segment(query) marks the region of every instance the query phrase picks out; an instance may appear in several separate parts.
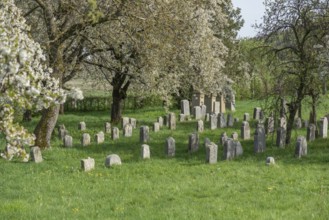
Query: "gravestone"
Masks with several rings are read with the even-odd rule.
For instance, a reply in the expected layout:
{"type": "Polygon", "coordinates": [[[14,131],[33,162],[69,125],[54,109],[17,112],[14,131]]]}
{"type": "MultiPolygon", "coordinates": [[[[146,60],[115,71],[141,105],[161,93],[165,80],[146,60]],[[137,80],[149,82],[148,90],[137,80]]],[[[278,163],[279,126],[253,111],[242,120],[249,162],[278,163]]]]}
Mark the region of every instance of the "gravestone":
{"type": "Polygon", "coordinates": [[[186,121],[187,120],[187,116],[183,114],[180,114],[179,117],[179,121],[182,122],[186,121]]]}
{"type": "Polygon", "coordinates": [[[159,132],[160,130],[160,126],[159,122],[154,122],[153,125],[153,132],[159,132]]]}
{"type": "Polygon", "coordinates": [[[261,114],[260,116],[261,112],[261,108],[260,107],[256,107],[255,109],[254,107],[253,118],[253,119],[258,120],[262,119],[261,118],[261,114]]]}
{"type": "Polygon", "coordinates": [[[223,156],[224,160],[230,160],[234,158],[235,156],[235,144],[233,140],[234,139],[228,138],[224,143],[224,149],[223,147],[224,153],[223,151],[224,155],[223,156]]]}
{"type": "Polygon", "coordinates": [[[234,123],[234,119],[233,115],[229,113],[227,116],[227,127],[233,127],[234,123]]]}
{"type": "Polygon", "coordinates": [[[210,142],[206,142],[206,148],[205,146],[206,152],[206,163],[213,164],[217,163],[218,151],[218,147],[215,143],[208,141],[210,142]]]}
{"type": "Polygon", "coordinates": [[[210,115],[211,114],[207,113],[205,119],[206,122],[209,122],[210,120],[210,115]]]}
{"type": "Polygon", "coordinates": [[[198,150],[199,146],[199,137],[198,133],[194,133],[189,135],[188,146],[188,150],[190,153],[195,152],[198,150]]]}
{"type": "Polygon", "coordinates": [[[277,146],[281,148],[284,148],[285,147],[286,133],[286,129],[283,127],[279,127],[278,129],[277,127],[277,131],[276,146],[277,146]]]}
{"type": "Polygon", "coordinates": [[[254,152],[257,153],[264,152],[266,148],[266,139],[264,125],[262,123],[258,123],[255,133],[254,138],[254,152]]]}
{"type": "Polygon", "coordinates": [[[215,114],[211,114],[210,117],[210,129],[213,130],[217,129],[217,120],[218,122],[217,115],[215,114]]]}
{"type": "Polygon", "coordinates": [[[164,125],[163,121],[164,123],[163,117],[159,116],[161,117],[158,117],[157,122],[158,122],[160,127],[163,127],[163,123],[164,125]]]}
{"type": "Polygon", "coordinates": [[[250,139],[250,127],[248,122],[247,121],[243,121],[242,123],[241,130],[241,138],[244,140],[246,140],[250,139]]]}
{"type": "Polygon", "coordinates": [[[250,119],[249,113],[244,113],[243,120],[244,121],[249,121],[250,119]]]}
{"type": "Polygon", "coordinates": [[[197,125],[197,132],[201,132],[200,133],[204,131],[204,122],[202,120],[198,120],[197,125]]]}
{"type": "Polygon", "coordinates": [[[225,133],[227,132],[225,132],[221,134],[220,140],[220,144],[223,145],[224,145],[225,142],[228,138],[227,134],[225,133]]]}
{"type": "Polygon", "coordinates": [[[210,113],[208,114],[214,113],[213,108],[214,104],[216,101],[216,96],[215,96],[211,94],[209,95],[205,95],[204,102],[205,107],[206,105],[206,113],[210,113]]]}
{"type": "Polygon", "coordinates": [[[129,118],[129,123],[131,124],[133,129],[136,129],[137,127],[137,120],[134,118],[129,118]]]}
{"type": "Polygon", "coordinates": [[[302,119],[298,117],[298,118],[295,119],[295,128],[297,129],[301,129],[302,127],[302,119]]]}
{"type": "Polygon", "coordinates": [[[169,116],[169,129],[172,130],[176,130],[176,118],[175,113],[170,113],[169,116]]]}
{"type": "Polygon", "coordinates": [[[82,131],[86,130],[86,123],[84,122],[80,122],[78,126],[78,129],[82,131]]]}
{"type": "Polygon", "coordinates": [[[207,112],[207,106],[205,105],[201,105],[201,115],[202,119],[205,119],[207,112]]]}
{"type": "Polygon", "coordinates": [[[307,129],[307,141],[308,141],[310,142],[315,140],[316,132],[316,126],[313,124],[309,124],[309,127],[307,129]]]}
{"type": "Polygon", "coordinates": [[[238,133],[237,132],[233,132],[231,136],[231,138],[235,141],[239,140],[238,139],[238,133]]]}
{"type": "Polygon", "coordinates": [[[235,157],[242,156],[243,154],[243,149],[241,143],[239,141],[235,141],[235,157]]]}
{"type": "Polygon", "coordinates": [[[225,114],[223,113],[219,113],[217,117],[218,117],[218,121],[217,126],[220,128],[225,128],[227,125],[225,117],[225,114]]]}
{"type": "Polygon", "coordinates": [[[140,143],[147,143],[149,140],[149,127],[147,126],[141,126],[140,129],[140,143]]]}
{"type": "Polygon", "coordinates": [[[307,142],[306,138],[302,136],[298,136],[295,150],[295,156],[299,158],[301,158],[303,156],[307,155],[307,142]]]}
{"type": "Polygon", "coordinates": [[[324,117],[320,119],[320,123],[319,136],[321,138],[327,138],[328,128],[328,121],[326,117],[324,117]]]}
{"type": "Polygon", "coordinates": [[[270,166],[271,165],[275,165],[275,159],[272,157],[267,157],[266,160],[266,165],[270,166]]]}
{"type": "Polygon", "coordinates": [[[72,147],[73,145],[73,140],[72,136],[66,135],[65,136],[63,140],[63,143],[64,147],[69,148],[67,147],[72,147]]]}
{"type": "Polygon", "coordinates": [[[143,144],[141,147],[141,155],[142,159],[150,159],[150,150],[149,145],[143,144]]]}
{"type": "Polygon", "coordinates": [[[121,120],[121,127],[123,130],[126,125],[127,124],[129,124],[129,117],[122,117],[121,120]]]}
{"type": "Polygon", "coordinates": [[[40,148],[36,146],[34,147],[32,147],[30,151],[30,154],[31,160],[35,162],[35,163],[39,163],[43,161],[43,160],[40,148]]]}
{"type": "Polygon", "coordinates": [[[107,122],[104,124],[104,129],[105,133],[111,133],[111,123],[107,122]]]}
{"type": "Polygon", "coordinates": [[[218,114],[220,113],[220,102],[216,101],[213,103],[213,113],[218,114]]]}
{"type": "Polygon", "coordinates": [[[271,117],[267,117],[265,124],[266,132],[266,134],[270,134],[274,132],[275,124],[274,117],[270,116],[271,117]]]}
{"type": "Polygon", "coordinates": [[[221,102],[220,103],[220,113],[225,113],[226,110],[225,101],[224,95],[221,95],[217,96],[217,101],[221,102]]]}
{"type": "Polygon", "coordinates": [[[81,144],[82,146],[86,146],[90,145],[90,135],[88,133],[84,133],[82,136],[81,140],[81,144]]]}
{"type": "Polygon", "coordinates": [[[227,101],[225,104],[226,110],[231,111],[235,112],[233,111],[235,111],[235,106],[233,102],[231,101],[227,101]]]}
{"type": "Polygon", "coordinates": [[[64,140],[65,135],[68,135],[70,133],[66,130],[61,128],[60,130],[59,128],[59,132],[58,135],[59,133],[59,138],[60,140],[64,140]]]}
{"type": "Polygon", "coordinates": [[[204,145],[205,149],[208,143],[209,145],[211,142],[209,138],[205,138],[204,141],[204,145]]]}
{"type": "Polygon", "coordinates": [[[283,128],[286,129],[287,129],[287,122],[285,117],[280,117],[279,121],[279,125],[278,126],[283,128]]]}
{"type": "Polygon", "coordinates": [[[190,110],[189,101],[187,100],[181,100],[181,114],[188,116],[190,115],[190,110]]]}
{"type": "Polygon", "coordinates": [[[201,108],[200,106],[194,106],[194,116],[196,120],[198,120],[202,119],[202,115],[201,108]]]}
{"type": "Polygon", "coordinates": [[[87,159],[82,159],[81,162],[81,169],[86,172],[93,170],[95,167],[95,160],[92,158],[88,157],[87,159]]]}
{"type": "Polygon", "coordinates": [[[132,137],[133,133],[133,126],[129,123],[128,123],[124,126],[123,131],[123,136],[126,137],[132,137]]]}
{"type": "Polygon", "coordinates": [[[111,135],[111,139],[114,140],[120,139],[119,138],[119,128],[115,127],[113,127],[112,130],[111,135]]]}
{"type": "Polygon", "coordinates": [[[166,156],[170,157],[174,157],[175,155],[176,146],[175,148],[175,142],[174,138],[170,137],[166,139],[165,146],[165,152],[166,156]]]}
{"type": "Polygon", "coordinates": [[[111,167],[115,165],[119,165],[123,164],[121,162],[121,158],[116,154],[110,154],[112,155],[108,155],[105,160],[105,166],[107,167],[111,167]]]}
{"type": "Polygon", "coordinates": [[[101,131],[102,132],[98,132],[95,136],[95,140],[96,144],[99,144],[104,143],[105,137],[103,132],[101,131]]]}

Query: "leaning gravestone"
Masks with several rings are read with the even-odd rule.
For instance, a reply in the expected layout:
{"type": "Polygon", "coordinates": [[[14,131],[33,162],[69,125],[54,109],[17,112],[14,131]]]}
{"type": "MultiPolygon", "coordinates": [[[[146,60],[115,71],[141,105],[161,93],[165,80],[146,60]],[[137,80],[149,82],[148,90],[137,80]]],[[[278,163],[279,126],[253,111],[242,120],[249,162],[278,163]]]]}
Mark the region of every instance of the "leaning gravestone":
{"type": "Polygon", "coordinates": [[[133,126],[129,123],[125,125],[123,129],[123,136],[126,137],[132,137],[133,131],[133,126]]]}
{"type": "Polygon", "coordinates": [[[86,123],[84,122],[80,122],[78,126],[78,129],[82,131],[86,130],[86,123]]]}
{"type": "Polygon", "coordinates": [[[315,140],[316,128],[317,127],[313,124],[309,124],[308,128],[307,129],[307,141],[308,141],[310,142],[315,140]]]}
{"type": "Polygon", "coordinates": [[[234,119],[233,115],[229,113],[227,116],[227,127],[233,127],[234,123],[234,119]]]}
{"type": "Polygon", "coordinates": [[[134,118],[129,118],[129,123],[131,124],[133,129],[136,129],[137,127],[137,120],[134,118]]]}
{"type": "Polygon", "coordinates": [[[160,126],[159,122],[154,122],[153,125],[153,132],[159,132],[160,130],[160,126]]]}
{"type": "Polygon", "coordinates": [[[111,139],[114,140],[120,139],[119,138],[119,128],[115,127],[113,127],[112,130],[111,135],[111,139]]]}
{"type": "Polygon", "coordinates": [[[40,148],[36,146],[34,147],[32,147],[30,153],[31,160],[35,162],[35,163],[39,163],[43,161],[43,160],[40,148]]]}
{"type": "Polygon", "coordinates": [[[266,148],[266,139],[264,125],[260,123],[258,123],[255,133],[254,138],[254,152],[257,153],[264,152],[266,148]]]}
{"type": "Polygon", "coordinates": [[[247,121],[243,121],[242,123],[241,130],[241,138],[244,140],[246,140],[250,139],[250,127],[248,122],[247,121]]]}
{"type": "Polygon", "coordinates": [[[201,132],[200,133],[204,131],[204,122],[202,120],[198,120],[197,125],[197,132],[201,132]]]}
{"type": "Polygon", "coordinates": [[[224,113],[219,113],[218,116],[218,127],[221,128],[225,128],[227,124],[226,122],[225,115],[224,113]]]}
{"type": "Polygon", "coordinates": [[[194,116],[196,120],[198,120],[202,119],[202,115],[201,108],[200,106],[195,106],[194,109],[194,116]]]}
{"type": "Polygon", "coordinates": [[[111,123],[107,122],[104,124],[104,127],[105,133],[111,133],[111,123]]]}
{"type": "Polygon", "coordinates": [[[281,147],[279,148],[284,148],[285,146],[286,133],[286,129],[284,127],[280,127],[278,128],[277,129],[277,133],[276,146],[281,147]]]}
{"type": "Polygon", "coordinates": [[[260,107],[256,107],[255,109],[254,107],[253,119],[258,120],[262,119],[261,118],[261,108],[260,107]]]}
{"type": "Polygon", "coordinates": [[[95,136],[95,140],[96,144],[99,144],[104,143],[105,137],[103,132],[101,131],[102,132],[98,132],[95,136]]]}
{"type": "Polygon", "coordinates": [[[301,136],[300,135],[297,139],[297,141],[295,151],[295,155],[296,157],[301,158],[303,156],[307,155],[307,141],[305,137],[301,136]]]}
{"type": "Polygon", "coordinates": [[[105,160],[105,166],[107,167],[111,167],[115,165],[119,165],[123,164],[121,162],[121,158],[116,154],[110,154],[112,155],[108,155],[105,160]]]}
{"type": "Polygon", "coordinates": [[[187,100],[181,100],[181,114],[186,115],[184,116],[189,116],[190,114],[190,110],[189,101],[187,100]]]}
{"type": "Polygon", "coordinates": [[[175,130],[176,128],[176,118],[175,113],[170,113],[169,116],[169,129],[171,130],[175,130]]]}
{"type": "Polygon", "coordinates": [[[218,147],[215,143],[208,141],[210,142],[206,142],[206,148],[205,146],[206,152],[206,163],[213,164],[217,163],[218,151],[218,147]]]}
{"type": "Polygon", "coordinates": [[[141,155],[142,159],[150,159],[150,150],[149,145],[143,144],[141,147],[141,155]]]}
{"type": "Polygon", "coordinates": [[[84,133],[82,136],[81,140],[81,144],[82,146],[86,146],[90,145],[90,135],[88,133],[84,133]]]}
{"type": "Polygon", "coordinates": [[[166,139],[165,146],[165,152],[166,156],[170,157],[174,157],[175,155],[176,146],[175,148],[175,142],[174,138],[170,137],[166,139]]]}
{"type": "Polygon", "coordinates": [[[192,153],[192,152],[196,152],[198,150],[199,146],[199,137],[198,133],[194,133],[189,135],[188,146],[188,151],[192,153]]]}
{"type": "Polygon", "coordinates": [[[161,117],[158,117],[157,122],[158,122],[160,127],[163,127],[163,123],[164,125],[163,121],[164,123],[163,117],[159,116],[161,117]]]}
{"type": "Polygon", "coordinates": [[[122,117],[121,120],[121,124],[123,130],[125,126],[125,125],[129,123],[129,117],[122,117]]]}
{"type": "Polygon", "coordinates": [[[63,143],[64,147],[68,148],[73,146],[73,140],[72,136],[66,135],[65,136],[63,140],[63,143]]]}
{"type": "Polygon", "coordinates": [[[149,140],[149,127],[147,126],[141,126],[140,129],[140,143],[147,143],[149,140]]]}
{"type": "Polygon", "coordinates": [[[210,129],[213,130],[217,129],[217,120],[218,122],[217,115],[215,114],[211,114],[210,117],[210,129]]]}
{"type": "Polygon", "coordinates": [[[320,123],[319,136],[321,138],[327,138],[328,128],[328,122],[327,117],[324,117],[320,119],[320,123]]]}
{"type": "Polygon", "coordinates": [[[92,158],[88,157],[87,159],[82,159],[81,162],[81,169],[86,172],[93,170],[95,167],[95,160],[92,158]]]}

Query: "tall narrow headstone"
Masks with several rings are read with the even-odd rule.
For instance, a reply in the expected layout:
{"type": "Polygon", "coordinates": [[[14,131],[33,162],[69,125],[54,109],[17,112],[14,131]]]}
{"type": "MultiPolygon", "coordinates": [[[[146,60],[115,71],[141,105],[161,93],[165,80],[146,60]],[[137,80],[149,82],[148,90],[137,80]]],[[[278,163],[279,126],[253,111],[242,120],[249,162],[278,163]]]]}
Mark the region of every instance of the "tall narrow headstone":
{"type": "Polygon", "coordinates": [[[125,125],[128,124],[129,124],[129,117],[122,117],[121,120],[121,125],[122,127],[120,128],[124,129],[125,125]]]}
{"type": "Polygon", "coordinates": [[[202,119],[205,119],[207,112],[207,106],[206,105],[202,105],[201,108],[201,113],[202,117],[201,115],[202,119]]]}
{"type": "Polygon", "coordinates": [[[213,103],[213,113],[218,114],[220,113],[220,102],[216,101],[213,103]]]}
{"type": "Polygon", "coordinates": [[[132,137],[133,133],[133,126],[129,123],[128,123],[124,126],[123,131],[123,136],[126,137],[132,137]]]}
{"type": "Polygon", "coordinates": [[[119,128],[115,127],[113,127],[112,130],[111,135],[111,139],[114,140],[120,139],[119,138],[119,128]]]}
{"type": "Polygon", "coordinates": [[[210,115],[211,114],[207,113],[205,119],[206,122],[209,122],[210,120],[210,115]]]}
{"type": "Polygon", "coordinates": [[[227,116],[227,127],[233,127],[234,123],[234,119],[233,115],[229,113],[227,116]]]}
{"type": "Polygon", "coordinates": [[[309,124],[308,128],[307,129],[307,141],[308,141],[310,142],[315,140],[316,128],[317,127],[313,124],[309,124]]]}
{"type": "Polygon", "coordinates": [[[194,116],[196,120],[202,119],[202,115],[201,108],[200,106],[194,106],[194,116]]]}
{"type": "Polygon", "coordinates": [[[189,135],[188,146],[188,151],[192,153],[192,152],[196,152],[198,150],[199,146],[199,137],[198,133],[194,133],[189,135]]]}
{"type": "Polygon", "coordinates": [[[158,117],[157,122],[158,122],[160,127],[162,127],[164,123],[163,122],[163,117],[159,116],[161,117],[158,117]]]}
{"type": "Polygon", "coordinates": [[[101,130],[101,132],[98,132],[95,136],[95,142],[98,144],[104,143],[105,137],[104,138],[104,134],[101,130]]]}
{"type": "Polygon", "coordinates": [[[134,118],[129,118],[129,123],[131,124],[133,129],[136,129],[137,127],[137,120],[134,118]]]}
{"type": "Polygon", "coordinates": [[[220,144],[223,145],[224,145],[225,142],[228,138],[227,134],[225,133],[227,132],[225,132],[221,134],[220,140],[220,144]]]}
{"type": "Polygon", "coordinates": [[[225,101],[224,95],[221,95],[217,96],[217,101],[221,102],[220,103],[220,113],[225,113],[226,110],[225,101]]]}
{"type": "Polygon", "coordinates": [[[258,120],[262,119],[261,118],[260,113],[261,115],[261,108],[260,107],[256,107],[255,109],[254,107],[253,119],[258,120]]]}
{"type": "Polygon", "coordinates": [[[284,127],[280,127],[278,128],[277,129],[277,133],[276,146],[281,147],[279,148],[284,148],[285,146],[286,133],[286,129],[284,127]]]}
{"type": "Polygon", "coordinates": [[[78,129],[82,131],[86,130],[86,123],[84,122],[80,122],[78,126],[78,129]]]}
{"type": "Polygon", "coordinates": [[[104,127],[105,133],[111,133],[111,123],[107,122],[104,124],[104,127]]]}
{"type": "Polygon", "coordinates": [[[188,116],[190,115],[190,110],[189,101],[187,100],[181,100],[181,114],[188,116]]]}
{"type": "Polygon", "coordinates": [[[224,142],[224,153],[223,151],[224,155],[223,156],[224,160],[230,160],[234,158],[235,156],[235,145],[233,139],[229,138],[224,142]]]}
{"type": "Polygon", "coordinates": [[[211,94],[209,95],[205,95],[204,102],[205,107],[206,105],[206,113],[210,113],[208,114],[214,113],[213,108],[214,104],[216,101],[216,96],[215,96],[211,94]]]}
{"type": "Polygon", "coordinates": [[[206,148],[206,163],[213,164],[217,163],[218,151],[218,147],[215,143],[211,142],[207,142],[206,145],[205,150],[206,148]]]}
{"type": "Polygon", "coordinates": [[[254,152],[257,153],[264,152],[266,148],[266,139],[264,125],[260,123],[258,123],[255,133],[254,138],[254,152]]]}
{"type": "Polygon", "coordinates": [[[217,129],[217,120],[218,122],[217,115],[215,114],[211,114],[210,117],[210,129],[213,130],[217,129]]]}
{"type": "Polygon", "coordinates": [[[150,159],[150,150],[149,145],[143,144],[141,147],[141,155],[142,159],[150,159]]]}
{"type": "Polygon", "coordinates": [[[328,128],[328,121],[326,117],[324,117],[320,119],[320,123],[319,136],[321,138],[327,138],[328,128]]]}
{"type": "Polygon", "coordinates": [[[95,167],[95,160],[92,158],[88,157],[87,159],[82,159],[81,162],[81,169],[86,172],[93,170],[95,167]]]}
{"type": "Polygon", "coordinates": [[[296,157],[301,158],[303,156],[307,155],[307,141],[305,137],[301,136],[300,135],[297,139],[297,141],[295,151],[295,156],[298,156],[296,157]]]}
{"type": "Polygon", "coordinates": [[[217,126],[220,128],[225,128],[227,125],[225,115],[224,113],[219,113],[218,116],[218,122],[217,126]]]}
{"type": "Polygon", "coordinates": [[[34,161],[35,163],[39,163],[43,161],[43,160],[40,148],[36,146],[34,147],[32,147],[30,152],[30,156],[33,162],[34,161]]]}
{"type": "Polygon", "coordinates": [[[160,126],[159,122],[154,122],[153,125],[153,132],[157,132],[160,131],[160,126]]]}
{"type": "Polygon", "coordinates": [[[170,113],[169,116],[169,129],[171,130],[175,130],[176,128],[176,118],[175,113],[170,113]]]}
{"type": "Polygon", "coordinates": [[[299,117],[295,119],[295,126],[297,129],[301,129],[302,127],[302,119],[299,117]]]}
{"type": "Polygon", "coordinates": [[[82,136],[81,143],[82,146],[86,146],[90,145],[90,135],[88,133],[84,133],[82,136]]]}
{"type": "Polygon", "coordinates": [[[250,127],[248,122],[247,121],[243,121],[242,123],[241,130],[241,138],[244,140],[246,140],[250,139],[250,127]]]}
{"type": "Polygon", "coordinates": [[[149,127],[147,126],[141,126],[140,129],[140,143],[147,143],[149,140],[149,127]]]}
{"type": "Polygon", "coordinates": [[[200,133],[204,131],[204,122],[202,120],[198,120],[197,125],[197,132],[201,132],[200,133]]]}
{"type": "Polygon", "coordinates": [[[176,145],[175,147],[175,142],[174,138],[170,137],[166,139],[165,146],[165,152],[166,156],[170,157],[174,157],[175,155],[176,145]]]}

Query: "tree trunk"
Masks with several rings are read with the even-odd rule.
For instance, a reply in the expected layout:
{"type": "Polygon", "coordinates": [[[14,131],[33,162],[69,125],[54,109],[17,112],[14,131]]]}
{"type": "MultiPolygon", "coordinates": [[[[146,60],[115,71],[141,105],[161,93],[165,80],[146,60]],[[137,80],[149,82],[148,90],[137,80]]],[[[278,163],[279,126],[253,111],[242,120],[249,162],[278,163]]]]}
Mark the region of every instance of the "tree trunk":
{"type": "Polygon", "coordinates": [[[295,117],[297,112],[300,105],[301,104],[295,103],[290,105],[289,104],[288,112],[289,110],[289,114],[287,122],[287,127],[286,140],[286,144],[290,144],[291,140],[291,135],[294,124],[295,117]]]}
{"type": "Polygon", "coordinates": [[[50,147],[50,142],[51,136],[57,121],[60,106],[58,104],[57,106],[53,106],[47,109],[43,109],[42,116],[34,131],[34,133],[36,136],[35,146],[37,146],[43,149],[50,147]]]}
{"type": "Polygon", "coordinates": [[[120,123],[121,118],[122,116],[122,112],[123,102],[125,97],[123,96],[122,95],[120,90],[122,89],[118,88],[115,88],[114,86],[112,93],[112,97],[111,114],[111,123],[116,124],[120,123]]]}

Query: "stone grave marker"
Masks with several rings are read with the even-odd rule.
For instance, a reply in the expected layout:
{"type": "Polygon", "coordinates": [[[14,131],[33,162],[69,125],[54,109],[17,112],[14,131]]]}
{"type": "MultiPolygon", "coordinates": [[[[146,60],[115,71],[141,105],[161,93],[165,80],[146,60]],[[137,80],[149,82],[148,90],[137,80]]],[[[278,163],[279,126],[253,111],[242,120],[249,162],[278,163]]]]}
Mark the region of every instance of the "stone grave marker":
{"type": "Polygon", "coordinates": [[[202,119],[205,119],[207,112],[207,106],[205,105],[201,105],[201,113],[202,117],[201,115],[202,119]]]}
{"type": "Polygon", "coordinates": [[[134,118],[129,118],[129,123],[131,124],[133,129],[136,129],[137,127],[137,120],[134,118]]]}
{"type": "Polygon", "coordinates": [[[307,129],[307,141],[308,141],[310,142],[315,140],[316,128],[317,127],[313,124],[309,124],[309,127],[307,129]]]}
{"type": "Polygon", "coordinates": [[[154,122],[153,125],[153,132],[159,132],[160,130],[160,126],[159,122],[154,122]]]}
{"type": "Polygon", "coordinates": [[[297,129],[301,129],[302,127],[302,119],[299,117],[295,119],[295,126],[297,129]]]}
{"type": "Polygon", "coordinates": [[[130,123],[129,122],[129,120],[130,122],[129,117],[122,117],[121,120],[121,128],[124,129],[125,125],[130,123]]]}
{"type": "Polygon", "coordinates": [[[225,132],[221,134],[220,143],[222,145],[224,145],[225,142],[228,138],[227,134],[225,133],[227,132],[225,132]]]}
{"type": "Polygon", "coordinates": [[[170,137],[166,139],[165,146],[165,152],[166,156],[170,157],[174,157],[175,155],[175,149],[176,151],[175,143],[175,139],[171,137],[170,137]]]}
{"type": "Polygon", "coordinates": [[[115,127],[113,127],[112,130],[111,135],[111,139],[114,140],[120,139],[119,138],[119,128],[115,127]]]}
{"type": "Polygon", "coordinates": [[[237,132],[233,132],[231,136],[231,138],[235,141],[239,140],[238,139],[238,133],[237,132]]]}
{"type": "Polygon", "coordinates": [[[217,120],[218,122],[217,115],[215,114],[211,114],[210,117],[210,129],[213,130],[217,129],[217,120]]]}
{"type": "Polygon", "coordinates": [[[215,143],[208,141],[210,142],[206,142],[206,148],[205,146],[206,152],[206,163],[213,164],[217,163],[218,151],[218,147],[215,143]]]}
{"type": "Polygon", "coordinates": [[[218,116],[218,123],[217,124],[219,128],[225,128],[227,125],[225,117],[225,114],[223,113],[219,113],[218,116]]]}
{"type": "Polygon", "coordinates": [[[298,136],[295,150],[295,156],[299,158],[301,158],[303,156],[307,155],[307,142],[306,138],[302,136],[298,136]]]}
{"type": "Polygon", "coordinates": [[[58,135],[59,133],[59,138],[60,140],[64,140],[64,137],[70,133],[68,131],[64,129],[60,129],[58,135]]]}
{"type": "Polygon", "coordinates": [[[261,115],[261,108],[260,107],[256,107],[255,109],[254,107],[253,119],[258,120],[262,119],[261,118],[260,113],[261,115]]]}
{"type": "Polygon", "coordinates": [[[188,150],[190,153],[195,152],[198,150],[199,146],[199,137],[198,133],[194,133],[189,135],[188,146],[188,150]]]}
{"type": "Polygon", "coordinates": [[[194,116],[196,120],[198,120],[202,119],[202,115],[201,108],[200,106],[195,106],[194,109],[194,116]]]}
{"type": "Polygon", "coordinates": [[[258,123],[255,133],[254,138],[254,152],[257,153],[264,152],[266,148],[266,139],[264,125],[262,123],[258,123]]]}
{"type": "Polygon", "coordinates": [[[142,159],[150,159],[150,149],[149,145],[143,144],[141,147],[141,155],[142,159]]]}
{"type": "Polygon", "coordinates": [[[90,145],[90,139],[91,141],[90,136],[88,133],[84,133],[82,136],[81,140],[81,144],[82,146],[86,146],[90,145]]]}
{"type": "Polygon", "coordinates": [[[274,132],[275,124],[274,118],[271,116],[269,117],[267,117],[265,124],[266,134],[270,134],[274,132]]]}
{"type": "Polygon", "coordinates": [[[250,139],[250,127],[248,122],[247,121],[243,121],[242,123],[241,130],[241,138],[244,140],[246,140],[250,139]]]}
{"type": "Polygon", "coordinates": [[[227,116],[227,127],[233,127],[234,123],[234,119],[233,115],[229,113],[227,116]]]}
{"type": "Polygon", "coordinates": [[[65,135],[64,140],[63,138],[63,143],[64,147],[68,148],[73,146],[73,140],[72,136],[69,135],[65,135]]]}
{"type": "Polygon", "coordinates": [[[328,122],[327,117],[324,117],[320,119],[320,123],[319,136],[321,138],[327,138],[328,128],[328,122]]]}
{"type": "Polygon", "coordinates": [[[209,122],[210,120],[210,115],[211,114],[207,113],[205,119],[206,122],[209,122]]]}
{"type": "Polygon", "coordinates": [[[84,122],[80,122],[78,126],[78,129],[82,131],[86,130],[86,123],[84,122]]]}
{"type": "Polygon", "coordinates": [[[250,119],[249,113],[244,113],[243,120],[244,121],[249,121],[250,119]]]}
{"type": "Polygon", "coordinates": [[[133,126],[129,123],[128,123],[124,126],[123,131],[123,136],[126,137],[132,137],[133,133],[133,126]]]}
{"type": "Polygon", "coordinates": [[[279,127],[278,129],[277,127],[277,131],[276,146],[277,146],[281,148],[284,148],[285,146],[286,133],[286,129],[283,127],[279,127]]]}
{"type": "Polygon", "coordinates": [[[159,116],[161,117],[158,117],[157,121],[159,124],[160,128],[163,127],[164,122],[163,117],[159,116]]]}
{"type": "Polygon", "coordinates": [[[122,164],[121,159],[117,154],[110,154],[112,155],[108,155],[105,160],[105,166],[107,167],[111,167],[115,165],[120,165],[122,164]]]}
{"type": "Polygon", "coordinates": [[[204,122],[202,120],[198,120],[197,125],[197,132],[201,132],[200,133],[204,131],[204,122]]]}
{"type": "Polygon", "coordinates": [[[149,127],[147,126],[141,126],[140,129],[140,143],[147,143],[149,140],[149,127]]]}
{"type": "Polygon", "coordinates": [[[181,100],[181,114],[188,116],[190,115],[190,110],[189,101],[187,100],[181,100]]]}
{"type": "Polygon", "coordinates": [[[106,133],[108,134],[111,133],[111,123],[107,122],[105,122],[104,127],[105,134],[106,133]]]}
{"type": "Polygon", "coordinates": [[[87,159],[82,159],[81,162],[81,169],[86,172],[90,171],[94,169],[95,169],[95,160],[92,158],[88,157],[87,159]]]}
{"type": "Polygon", "coordinates": [[[102,132],[98,132],[95,136],[95,140],[96,144],[99,144],[104,143],[105,139],[105,137],[104,132],[100,131],[102,132]]]}
{"type": "Polygon", "coordinates": [[[266,160],[266,165],[270,166],[271,165],[275,165],[275,159],[272,157],[267,157],[266,160]]]}
{"type": "Polygon", "coordinates": [[[36,147],[32,147],[30,151],[30,154],[31,160],[35,162],[36,163],[41,163],[43,160],[41,151],[39,147],[35,146],[36,147]]]}
{"type": "Polygon", "coordinates": [[[172,130],[176,130],[176,118],[175,113],[170,113],[169,116],[169,129],[172,130]]]}

